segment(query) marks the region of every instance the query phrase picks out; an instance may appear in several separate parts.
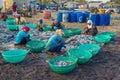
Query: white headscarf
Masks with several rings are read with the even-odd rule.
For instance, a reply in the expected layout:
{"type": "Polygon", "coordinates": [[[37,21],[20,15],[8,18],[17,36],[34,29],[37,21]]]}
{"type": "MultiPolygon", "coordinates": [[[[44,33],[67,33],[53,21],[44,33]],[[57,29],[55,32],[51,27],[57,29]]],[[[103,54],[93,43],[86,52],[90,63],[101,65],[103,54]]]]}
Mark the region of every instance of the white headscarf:
{"type": "Polygon", "coordinates": [[[91,27],[92,29],[92,23],[93,24],[92,20],[89,20],[86,22],[91,24],[91,25],[88,25],[89,30],[91,27]]]}

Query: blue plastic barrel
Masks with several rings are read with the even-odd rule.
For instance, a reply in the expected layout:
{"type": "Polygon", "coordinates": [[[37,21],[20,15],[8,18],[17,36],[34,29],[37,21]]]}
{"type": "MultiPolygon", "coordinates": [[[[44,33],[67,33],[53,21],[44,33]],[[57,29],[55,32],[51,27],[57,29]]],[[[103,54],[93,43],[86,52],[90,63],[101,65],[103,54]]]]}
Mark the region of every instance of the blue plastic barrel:
{"type": "Polygon", "coordinates": [[[88,17],[89,19],[90,13],[91,12],[86,12],[88,11],[84,12],[84,13],[87,19],[88,17]]]}
{"type": "Polygon", "coordinates": [[[92,20],[93,24],[96,26],[100,25],[99,24],[99,14],[90,14],[90,20],[92,20]]]}
{"type": "Polygon", "coordinates": [[[77,12],[77,22],[83,23],[84,21],[83,13],[81,12],[77,12]]]}
{"type": "Polygon", "coordinates": [[[99,14],[99,18],[100,22],[99,20],[99,25],[102,26],[104,25],[105,27],[107,20],[106,19],[106,15],[104,14],[99,14]]]}
{"type": "Polygon", "coordinates": [[[118,14],[120,14],[120,6],[118,9],[118,14]]]}
{"type": "Polygon", "coordinates": [[[86,22],[87,18],[86,15],[87,17],[86,13],[83,13],[83,22],[86,22]]]}
{"type": "Polygon", "coordinates": [[[105,25],[108,26],[110,25],[110,21],[111,19],[110,14],[106,14],[106,21],[105,25]]]}
{"type": "Polygon", "coordinates": [[[58,22],[62,22],[62,12],[58,12],[57,16],[57,20],[58,22]]]}
{"type": "Polygon", "coordinates": [[[70,12],[69,18],[69,22],[76,22],[77,21],[77,17],[75,13],[76,12],[70,12]]]}

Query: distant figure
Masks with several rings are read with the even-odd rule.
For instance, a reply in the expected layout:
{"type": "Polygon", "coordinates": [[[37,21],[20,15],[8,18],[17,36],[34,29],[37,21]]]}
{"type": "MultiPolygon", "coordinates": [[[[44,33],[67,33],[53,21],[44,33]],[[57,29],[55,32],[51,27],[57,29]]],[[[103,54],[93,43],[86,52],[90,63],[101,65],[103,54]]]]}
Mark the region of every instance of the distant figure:
{"type": "Polygon", "coordinates": [[[95,36],[98,32],[97,27],[92,24],[94,23],[90,20],[88,20],[87,25],[88,23],[87,27],[85,27],[84,31],[83,29],[83,34],[95,36]]]}
{"type": "Polygon", "coordinates": [[[13,9],[13,15],[14,17],[17,16],[17,6],[16,2],[14,2],[12,7],[13,9]]]}
{"type": "Polygon", "coordinates": [[[29,40],[30,42],[30,35],[28,33],[30,29],[28,26],[24,26],[22,29],[17,35],[15,39],[15,45],[19,45],[26,44],[29,40]]]}
{"type": "Polygon", "coordinates": [[[54,21],[52,25],[52,30],[54,31],[58,29],[60,29],[65,30],[66,28],[64,25],[57,21],[54,21]]]}
{"type": "Polygon", "coordinates": [[[24,1],[23,6],[23,8],[26,8],[26,3],[24,1]]]}
{"type": "Polygon", "coordinates": [[[22,9],[25,13],[27,10],[26,3],[23,3],[23,8],[22,9]]]}
{"type": "Polygon", "coordinates": [[[41,18],[38,22],[37,26],[39,31],[42,31],[43,24],[43,20],[41,18]]]}
{"type": "Polygon", "coordinates": [[[38,3],[37,2],[36,7],[37,11],[41,10],[40,9],[40,4],[38,3]]]}

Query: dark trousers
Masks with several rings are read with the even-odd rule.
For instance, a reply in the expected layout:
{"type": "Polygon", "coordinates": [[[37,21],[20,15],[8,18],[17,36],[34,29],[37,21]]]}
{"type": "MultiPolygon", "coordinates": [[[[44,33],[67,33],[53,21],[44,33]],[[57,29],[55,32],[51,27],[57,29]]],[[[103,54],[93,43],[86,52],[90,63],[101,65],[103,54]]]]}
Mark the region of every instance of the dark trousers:
{"type": "Polygon", "coordinates": [[[26,44],[29,40],[30,42],[30,38],[28,36],[27,38],[25,37],[24,36],[20,43],[21,44],[26,44]]]}
{"type": "Polygon", "coordinates": [[[64,47],[64,42],[61,42],[56,45],[52,47],[47,51],[51,52],[61,52],[59,51],[63,48],[61,47],[64,47]]]}

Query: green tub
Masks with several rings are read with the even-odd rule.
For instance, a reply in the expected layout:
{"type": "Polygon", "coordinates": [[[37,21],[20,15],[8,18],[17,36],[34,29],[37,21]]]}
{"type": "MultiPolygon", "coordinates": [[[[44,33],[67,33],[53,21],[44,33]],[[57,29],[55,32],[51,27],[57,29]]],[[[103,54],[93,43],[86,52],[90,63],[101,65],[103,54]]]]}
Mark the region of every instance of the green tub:
{"type": "Polygon", "coordinates": [[[91,59],[92,55],[90,52],[83,49],[76,48],[72,48],[67,51],[68,52],[68,56],[72,58],[77,59],[77,63],[80,64],[86,63],[91,59]]]}
{"type": "Polygon", "coordinates": [[[60,56],[56,57],[55,57],[48,60],[48,63],[51,69],[55,72],[61,74],[65,74],[70,72],[75,68],[77,60],[72,58],[60,56]],[[60,60],[68,61],[72,62],[72,64],[64,66],[58,66],[54,65],[54,62],[57,61],[62,61],[60,60]]]}

